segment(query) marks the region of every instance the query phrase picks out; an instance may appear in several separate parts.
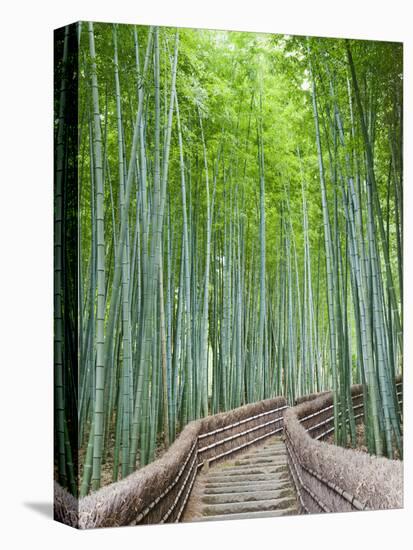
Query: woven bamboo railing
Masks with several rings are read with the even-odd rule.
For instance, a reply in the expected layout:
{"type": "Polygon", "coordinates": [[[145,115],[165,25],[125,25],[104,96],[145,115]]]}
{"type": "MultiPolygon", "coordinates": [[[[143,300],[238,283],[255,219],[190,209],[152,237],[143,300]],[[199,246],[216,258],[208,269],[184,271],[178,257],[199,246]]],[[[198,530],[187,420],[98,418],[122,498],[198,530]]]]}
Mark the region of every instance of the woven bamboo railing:
{"type": "Polygon", "coordinates": [[[188,424],[167,452],[159,459],[127,477],[77,501],[57,485],[55,489],[55,519],[79,528],[89,528],[144,524],[153,524],[179,521],[189,497],[197,474],[202,467],[227,458],[274,435],[283,431],[283,413],[287,407],[285,398],[277,397],[244,406],[231,411],[207,417],[188,424]]]}
{"type": "MultiPolygon", "coordinates": [[[[302,513],[337,512],[356,510],[400,508],[403,504],[403,489],[402,462],[375,457],[350,449],[344,449],[321,441],[334,431],[333,400],[331,392],[324,392],[317,397],[314,395],[300,400],[300,404],[287,410],[284,416],[284,431],[290,474],[295,486],[302,513]]],[[[352,404],[356,422],[360,422],[364,416],[363,389],[361,385],[352,386],[352,404]]],[[[399,406],[402,406],[402,381],[398,378],[396,386],[399,406]]]]}

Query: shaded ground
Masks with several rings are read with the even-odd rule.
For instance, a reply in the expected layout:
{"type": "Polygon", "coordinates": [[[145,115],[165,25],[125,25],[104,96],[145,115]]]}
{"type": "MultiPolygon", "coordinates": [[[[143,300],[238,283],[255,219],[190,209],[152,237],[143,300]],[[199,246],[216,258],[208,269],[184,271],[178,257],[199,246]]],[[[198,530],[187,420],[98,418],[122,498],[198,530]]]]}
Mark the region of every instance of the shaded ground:
{"type": "MultiPolygon", "coordinates": [[[[110,436],[110,451],[102,463],[101,470],[101,487],[108,485],[121,479],[121,457],[119,457],[119,465],[118,476],[116,480],[113,479],[113,468],[114,462],[113,451],[115,444],[114,436],[110,436]]],[[[159,437],[155,451],[155,455],[154,460],[158,459],[167,451],[162,437],[159,437]]],[[[86,451],[86,447],[79,450],[79,478],[82,479],[83,473],[83,468],[86,451]]],[[[139,470],[139,450],[138,450],[136,463],[139,470]]]]}
{"type": "MultiPolygon", "coordinates": [[[[359,452],[363,452],[368,454],[368,449],[365,443],[365,427],[364,423],[360,423],[356,425],[356,445],[353,449],[350,442],[347,443],[346,448],[350,448],[354,450],[359,452]]],[[[334,444],[334,434],[331,434],[323,440],[327,443],[334,444]]],[[[394,454],[394,459],[400,460],[400,455],[397,448],[395,446],[393,450],[394,454]]]]}

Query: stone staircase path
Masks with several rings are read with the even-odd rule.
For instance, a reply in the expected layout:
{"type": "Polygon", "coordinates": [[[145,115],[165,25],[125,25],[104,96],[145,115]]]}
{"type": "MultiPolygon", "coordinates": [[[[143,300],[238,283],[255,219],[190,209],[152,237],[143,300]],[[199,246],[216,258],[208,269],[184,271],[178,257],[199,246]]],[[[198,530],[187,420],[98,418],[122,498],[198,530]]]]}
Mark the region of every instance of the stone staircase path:
{"type": "Polygon", "coordinates": [[[297,514],[298,508],[295,491],[288,472],[286,447],[280,437],[271,437],[259,446],[249,449],[230,460],[218,464],[200,472],[196,480],[183,516],[181,521],[211,521],[229,519],[272,517],[297,514]]]}

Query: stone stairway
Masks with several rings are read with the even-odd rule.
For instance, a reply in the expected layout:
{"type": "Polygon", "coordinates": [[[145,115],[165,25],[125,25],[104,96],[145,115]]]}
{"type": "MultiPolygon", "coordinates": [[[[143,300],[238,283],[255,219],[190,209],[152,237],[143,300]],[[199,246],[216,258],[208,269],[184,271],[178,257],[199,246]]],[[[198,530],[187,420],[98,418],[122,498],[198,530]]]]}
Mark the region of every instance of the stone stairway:
{"type": "Polygon", "coordinates": [[[246,451],[235,458],[212,467],[198,475],[185,511],[181,521],[212,521],[224,519],[236,519],[270,517],[297,514],[298,510],[295,491],[288,472],[286,448],[280,437],[271,437],[262,444],[246,451]]]}

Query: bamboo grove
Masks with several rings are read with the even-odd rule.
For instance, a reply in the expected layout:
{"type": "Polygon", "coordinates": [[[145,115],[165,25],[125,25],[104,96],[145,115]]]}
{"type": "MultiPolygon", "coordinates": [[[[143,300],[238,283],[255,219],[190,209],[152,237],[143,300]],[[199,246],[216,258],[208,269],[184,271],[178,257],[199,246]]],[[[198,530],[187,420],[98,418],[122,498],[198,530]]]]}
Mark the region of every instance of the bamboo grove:
{"type": "Polygon", "coordinates": [[[298,395],[332,389],[334,394],[335,435],[337,444],[355,443],[355,419],[349,408],[351,383],[364,384],[366,446],[371,453],[392,457],[395,449],[402,451],[401,413],[396,397],[395,378],[402,370],[403,211],[402,170],[402,48],[400,44],[105,24],[79,23],[73,37],[67,28],[57,48],[56,92],[55,225],[55,309],[56,469],[59,483],[82,496],[151,462],[161,448],[166,448],[190,420],[277,395],[285,395],[291,405],[298,395]],[[76,135],[67,130],[63,114],[70,85],[69,55],[77,47],[78,93],[76,135]],[[72,168],[69,151],[76,141],[78,220],[65,219],[65,191],[72,168]],[[63,241],[69,224],[77,223],[78,263],[77,284],[65,275],[74,261],[63,241]],[[68,305],[69,288],[74,289],[77,306],[68,305]]]}

